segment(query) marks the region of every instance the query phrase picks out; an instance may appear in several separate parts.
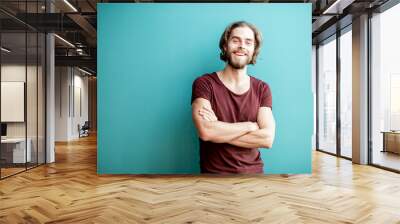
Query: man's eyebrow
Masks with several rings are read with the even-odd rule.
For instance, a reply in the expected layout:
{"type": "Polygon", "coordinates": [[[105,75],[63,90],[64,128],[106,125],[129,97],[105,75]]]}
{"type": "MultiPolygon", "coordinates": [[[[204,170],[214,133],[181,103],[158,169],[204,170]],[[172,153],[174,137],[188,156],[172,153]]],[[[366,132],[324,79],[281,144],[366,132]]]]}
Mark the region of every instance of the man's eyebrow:
{"type": "MultiPolygon", "coordinates": [[[[235,38],[240,39],[242,39],[238,36],[231,36],[231,39],[235,38]]],[[[254,38],[245,38],[245,40],[249,40],[254,41],[254,38]]]]}

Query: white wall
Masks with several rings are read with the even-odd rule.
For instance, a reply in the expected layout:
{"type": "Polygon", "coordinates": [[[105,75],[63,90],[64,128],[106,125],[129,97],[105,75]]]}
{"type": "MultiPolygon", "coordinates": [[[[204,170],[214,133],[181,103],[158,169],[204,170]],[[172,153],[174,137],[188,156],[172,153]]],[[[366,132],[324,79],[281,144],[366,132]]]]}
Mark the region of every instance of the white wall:
{"type": "MultiPolygon", "coordinates": [[[[25,82],[26,69],[25,64],[23,65],[14,64],[11,64],[7,65],[2,65],[1,68],[1,81],[18,81],[25,82]]],[[[7,122],[7,137],[25,137],[25,122],[7,122]]],[[[33,68],[29,66],[28,65],[28,74],[32,74],[29,71],[33,68]]],[[[1,108],[1,110],[5,110],[8,108],[1,108]]]]}
{"type": "Polygon", "coordinates": [[[57,141],[67,141],[79,138],[78,128],[78,124],[83,125],[88,119],[88,77],[86,76],[76,68],[68,67],[56,67],[55,100],[55,139],[57,141]]]}
{"type": "MultiPolygon", "coordinates": [[[[1,66],[1,81],[11,81],[26,82],[25,78],[27,69],[28,86],[27,91],[27,103],[28,137],[31,133],[35,133],[36,137],[36,123],[37,118],[36,109],[37,105],[36,92],[36,66],[29,66],[14,64],[6,64],[1,66]]],[[[25,137],[25,122],[7,122],[7,137],[25,137]]],[[[2,108],[2,110],[6,110],[8,108],[2,108]]],[[[39,105],[40,108],[43,105],[39,105]]],[[[41,70],[38,71],[41,72],[41,70]]]]}
{"type": "Polygon", "coordinates": [[[73,94],[75,95],[70,99],[74,99],[74,102],[71,102],[71,105],[73,105],[73,108],[71,108],[72,113],[71,114],[71,130],[70,135],[71,133],[72,138],[77,138],[79,137],[78,128],[77,128],[79,123],[81,126],[86,122],[84,121],[88,121],[88,77],[86,76],[82,76],[83,73],[80,73],[79,70],[74,69],[74,73],[75,73],[73,82],[74,90],[73,94]],[[76,71],[79,71],[78,75],[77,75],[76,71]]]}
{"type": "Polygon", "coordinates": [[[69,110],[69,104],[68,102],[69,98],[68,94],[69,90],[70,79],[69,70],[67,67],[56,67],[55,70],[55,141],[68,141],[68,128],[69,130],[68,121],[69,113],[68,108],[69,110]]]}

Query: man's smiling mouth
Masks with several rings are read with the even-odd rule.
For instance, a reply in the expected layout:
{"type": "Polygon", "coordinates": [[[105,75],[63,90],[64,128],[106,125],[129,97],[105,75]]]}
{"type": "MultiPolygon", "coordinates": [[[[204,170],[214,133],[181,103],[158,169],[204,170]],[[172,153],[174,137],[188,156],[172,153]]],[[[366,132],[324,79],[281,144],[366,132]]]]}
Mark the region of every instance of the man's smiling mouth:
{"type": "Polygon", "coordinates": [[[246,54],[242,52],[234,52],[235,55],[240,56],[245,56],[246,54]]]}

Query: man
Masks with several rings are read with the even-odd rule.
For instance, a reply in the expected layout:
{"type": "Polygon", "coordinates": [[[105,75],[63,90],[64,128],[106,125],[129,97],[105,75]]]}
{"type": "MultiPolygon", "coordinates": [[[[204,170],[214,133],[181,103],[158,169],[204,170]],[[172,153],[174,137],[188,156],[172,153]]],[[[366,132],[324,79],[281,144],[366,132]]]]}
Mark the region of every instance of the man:
{"type": "Polygon", "coordinates": [[[261,32],[253,25],[243,21],[239,21],[232,24],[227,27],[221,37],[219,45],[221,52],[220,59],[226,62],[224,70],[201,76],[194,81],[192,92],[192,117],[200,138],[200,164],[202,173],[218,173],[222,174],[235,173],[263,173],[263,163],[258,148],[271,148],[274,140],[275,130],[275,123],[272,111],[272,96],[268,84],[247,74],[247,65],[256,63],[262,41],[261,32]]]}

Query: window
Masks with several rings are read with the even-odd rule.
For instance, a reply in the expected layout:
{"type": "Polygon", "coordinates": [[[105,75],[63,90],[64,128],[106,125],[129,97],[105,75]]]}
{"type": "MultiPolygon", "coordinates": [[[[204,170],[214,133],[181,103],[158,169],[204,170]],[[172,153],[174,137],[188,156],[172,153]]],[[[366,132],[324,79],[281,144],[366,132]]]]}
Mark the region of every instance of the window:
{"type": "Polygon", "coordinates": [[[318,50],[318,116],[318,148],[321,150],[336,154],[336,44],[335,35],[323,44],[319,45],[318,50]]]}
{"type": "Polygon", "coordinates": [[[372,60],[371,85],[371,101],[372,109],[371,113],[372,155],[372,163],[381,166],[397,170],[400,170],[400,133],[391,131],[400,130],[400,65],[399,61],[400,43],[400,33],[397,26],[400,22],[400,4],[399,4],[379,14],[375,14],[371,19],[372,60]]]}
{"type": "Polygon", "coordinates": [[[341,144],[340,151],[342,156],[350,158],[352,157],[352,37],[351,26],[349,26],[348,29],[343,31],[340,37],[340,119],[341,123],[340,128],[340,139],[341,144]]]}

